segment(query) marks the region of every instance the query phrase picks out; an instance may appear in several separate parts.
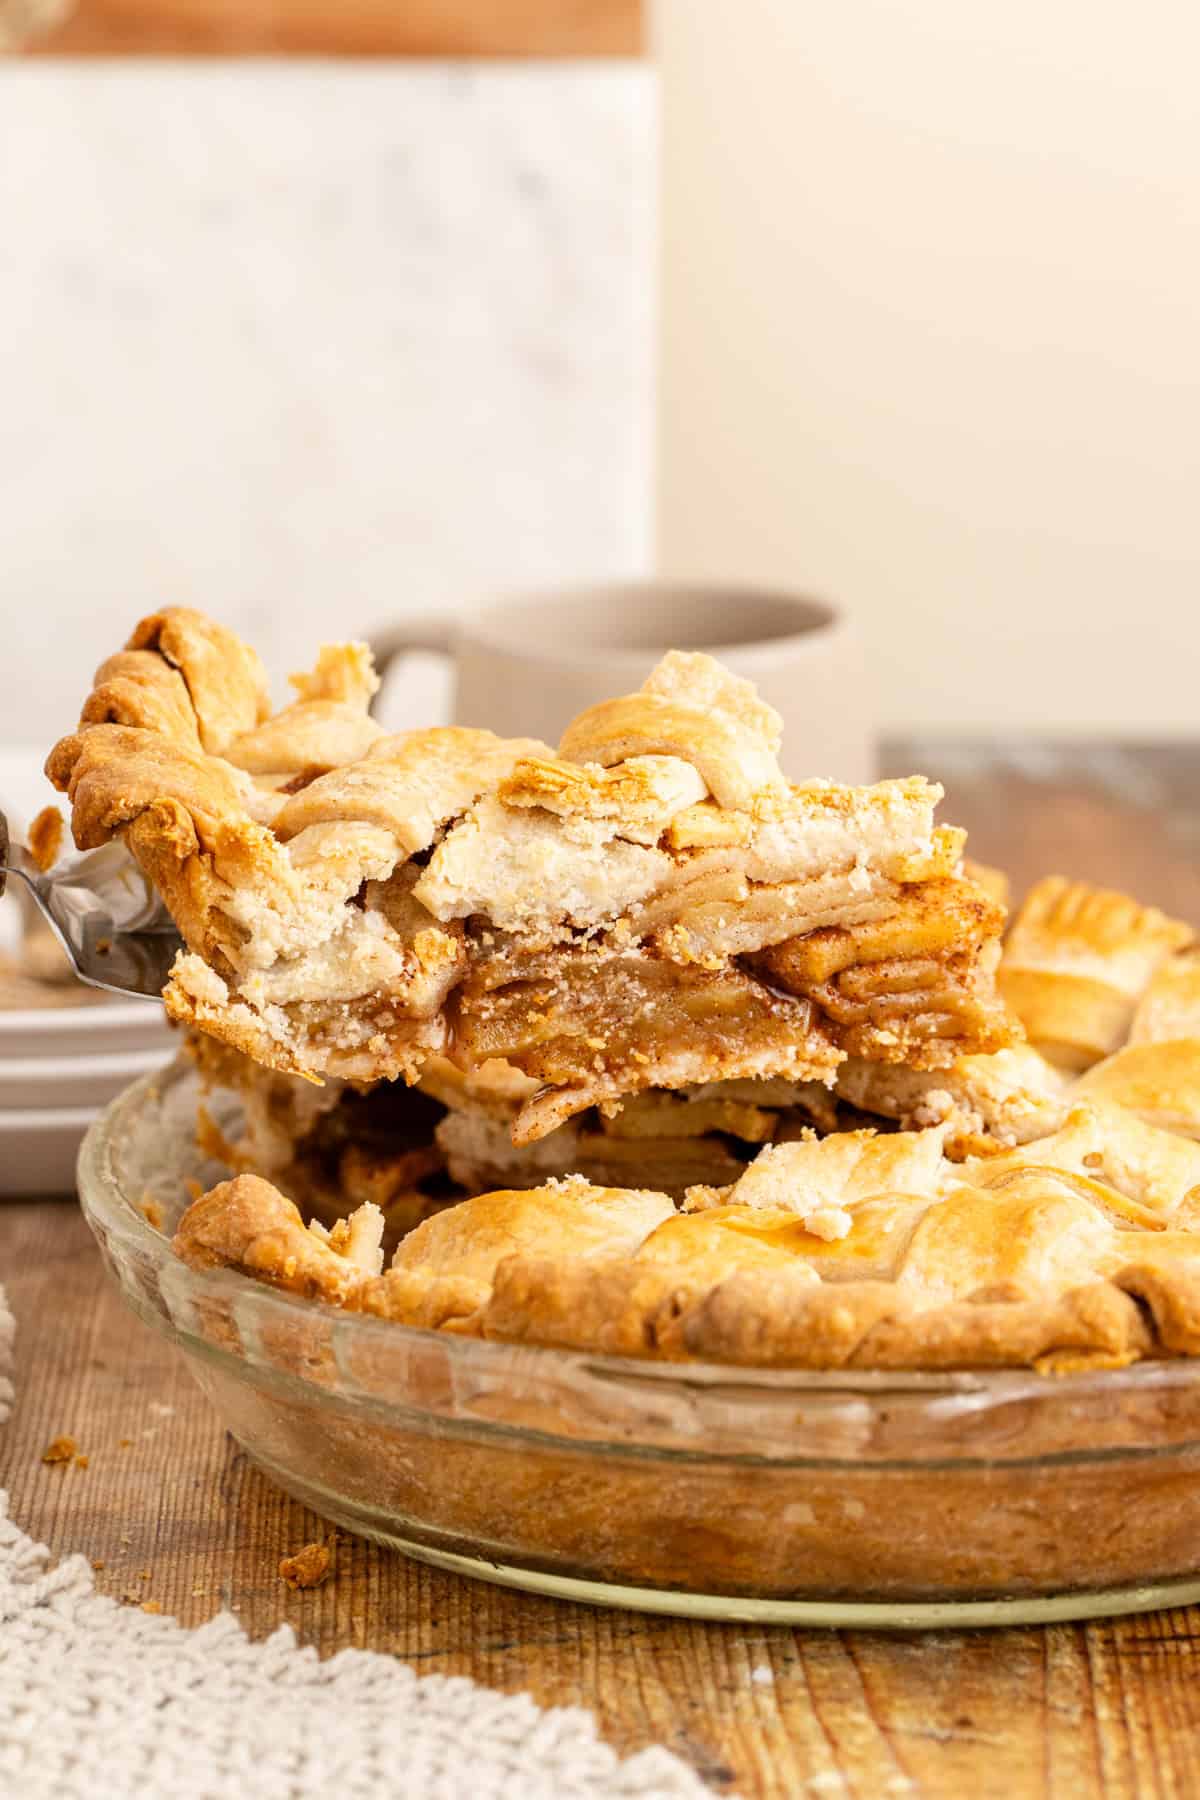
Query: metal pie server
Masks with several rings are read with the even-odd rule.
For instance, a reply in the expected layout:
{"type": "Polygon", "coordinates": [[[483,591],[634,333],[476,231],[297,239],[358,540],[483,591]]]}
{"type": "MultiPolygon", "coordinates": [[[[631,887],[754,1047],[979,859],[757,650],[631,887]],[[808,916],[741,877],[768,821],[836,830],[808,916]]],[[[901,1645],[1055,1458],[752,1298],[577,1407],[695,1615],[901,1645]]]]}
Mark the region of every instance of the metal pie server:
{"type": "Polygon", "coordinates": [[[151,886],[121,844],[111,843],[66,861],[44,875],[25,850],[11,841],[7,820],[0,810],[0,897],[10,876],[20,881],[61,945],[80,980],[92,986],[128,996],[159,1000],[182,940],[151,886]]]}

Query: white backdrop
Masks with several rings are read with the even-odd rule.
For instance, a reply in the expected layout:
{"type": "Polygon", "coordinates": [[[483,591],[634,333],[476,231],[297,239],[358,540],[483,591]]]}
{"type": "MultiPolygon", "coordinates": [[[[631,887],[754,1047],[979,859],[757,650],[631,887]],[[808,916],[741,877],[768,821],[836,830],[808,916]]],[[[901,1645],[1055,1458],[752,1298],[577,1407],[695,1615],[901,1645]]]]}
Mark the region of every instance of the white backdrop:
{"type": "Polygon", "coordinates": [[[180,64],[154,62],[0,66],[0,597],[4,670],[0,741],[47,741],[73,720],[92,669],[142,613],[170,600],[206,607],[254,636],[278,677],[307,660],[320,637],[353,633],[399,613],[459,604],[509,585],[644,571],[649,547],[654,77],[640,65],[180,64]]]}

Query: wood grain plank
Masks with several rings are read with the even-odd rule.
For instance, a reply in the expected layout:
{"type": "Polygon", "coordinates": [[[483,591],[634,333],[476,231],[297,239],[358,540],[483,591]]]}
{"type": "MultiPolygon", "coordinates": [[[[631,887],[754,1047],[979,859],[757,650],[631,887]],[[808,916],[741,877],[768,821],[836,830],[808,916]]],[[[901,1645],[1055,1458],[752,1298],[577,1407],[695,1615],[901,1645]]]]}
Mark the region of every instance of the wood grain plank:
{"type": "Polygon", "coordinates": [[[884,747],[885,772],[901,774],[917,769],[944,783],[947,792],[941,815],[967,828],[971,854],[1007,869],[1013,881],[1015,897],[1037,877],[1052,872],[1132,891],[1140,898],[1200,924],[1200,752],[1194,744],[1135,745],[998,743],[973,745],[916,738],[895,741],[884,747]]]}
{"type": "Polygon", "coordinates": [[[1068,1625],[1049,1628],[1041,1636],[1042,1668],[1041,1702],[1046,1724],[1041,1773],[1045,1792],[1093,1791],[1102,1784],[1101,1747],[1096,1724],[1088,1634],[1078,1626],[1068,1625]]]}
{"type": "Polygon", "coordinates": [[[388,0],[347,0],[336,6],[325,0],[112,0],[78,0],[61,24],[28,42],[25,54],[72,56],[373,56],[471,58],[538,58],[638,56],[642,50],[641,0],[409,0],[401,7],[388,0]]]}

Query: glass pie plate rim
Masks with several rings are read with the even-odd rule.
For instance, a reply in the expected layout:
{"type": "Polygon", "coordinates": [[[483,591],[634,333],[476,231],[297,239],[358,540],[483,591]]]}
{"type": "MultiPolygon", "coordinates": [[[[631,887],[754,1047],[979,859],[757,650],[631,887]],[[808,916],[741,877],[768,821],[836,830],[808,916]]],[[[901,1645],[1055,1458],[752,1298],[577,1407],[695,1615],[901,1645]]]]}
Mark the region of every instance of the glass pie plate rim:
{"type": "Polygon", "coordinates": [[[193,1125],[201,1087],[194,1069],[182,1060],[135,1082],[96,1117],[79,1152],[81,1208],[128,1305],[176,1344],[235,1438],[270,1479],[339,1524],[454,1572],[562,1598],[712,1619],[899,1629],[1041,1622],[1125,1613],[1200,1601],[1200,1363],[1167,1360],[1053,1378],[1022,1369],[924,1372],[765,1370],[708,1363],[669,1363],[467,1337],[351,1314],[223,1270],[192,1270],[171,1253],[169,1232],[188,1174],[207,1183],[229,1173],[195,1149],[193,1125]],[[358,1437],[399,1426],[440,1454],[457,1433],[504,1468],[510,1455],[564,1457],[588,1470],[635,1468],[745,1472],[819,1479],[823,1490],[838,1477],[1003,1477],[1006,1471],[1067,1471],[1195,1456],[1197,1503],[1195,1567],[1076,1587],[1067,1581],[1032,1590],[919,1593],[758,1593],[739,1583],[699,1592],[670,1579],[624,1579],[608,1566],[541,1566],[536,1544],[517,1547],[425,1530],[411,1515],[377,1514],[306,1471],[293,1449],[284,1459],[227,1413],[239,1390],[253,1387],[266,1409],[299,1406],[315,1426],[354,1419],[358,1437]],[[1149,1412],[1179,1404],[1184,1421],[1160,1441],[1143,1424],[1131,1427],[1116,1401],[1149,1412]],[[539,1423],[492,1416],[489,1407],[517,1394],[539,1423]],[[133,1146],[148,1154],[151,1180],[124,1166],[133,1146]],[[792,1437],[798,1426],[815,1431],[821,1448],[798,1451],[792,1437]],[[149,1197],[165,1208],[167,1231],[151,1223],[149,1197]],[[1018,1425],[997,1443],[993,1424],[1007,1415],[1018,1425]],[[154,1193],[158,1159],[167,1190],[154,1193]]]}

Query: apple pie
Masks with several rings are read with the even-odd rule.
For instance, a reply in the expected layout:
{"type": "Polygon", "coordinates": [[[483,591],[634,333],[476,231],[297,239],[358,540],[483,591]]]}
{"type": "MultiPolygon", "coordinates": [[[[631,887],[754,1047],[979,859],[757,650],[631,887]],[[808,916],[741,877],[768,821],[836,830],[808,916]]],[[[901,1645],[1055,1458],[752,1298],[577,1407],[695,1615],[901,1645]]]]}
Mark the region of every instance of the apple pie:
{"type": "Polygon", "coordinates": [[[919,777],[858,789],[783,780],[778,720],[749,686],[705,655],[669,653],[636,693],[589,709],[551,746],[452,727],[387,736],[368,712],[376,678],[362,645],[327,646],[277,714],[254,652],[198,613],[155,614],[99,672],[76,731],[52,751],[47,770],[70,795],[81,848],[119,836],[159,888],[185,939],[165,997],[207,1085],[201,1141],[236,1173],[186,1210],[174,1246],[195,1267],[225,1267],[338,1308],[453,1334],[661,1358],[816,1368],[1117,1367],[1140,1358],[1200,1354],[1200,957],[1192,928],[1128,897],[1050,876],[1026,896],[1004,941],[1004,878],[963,863],[964,834],[934,822],[941,789],[919,777]],[[209,1105],[221,1088],[237,1095],[236,1114],[209,1105]]]}
{"type": "Polygon", "coordinates": [[[594,706],[568,726],[558,747],[455,727],[386,735],[368,714],[376,679],[363,645],[326,646],[312,672],[292,678],[299,698],[273,715],[259,659],[232,634],[196,612],[173,608],[146,619],[98,673],[77,729],[51,752],[46,771],[71,798],[76,843],[87,848],[119,836],[160,891],[186,942],[164,996],[170,1016],[277,1071],[364,1085],[417,1078],[438,1057],[468,1076],[499,1062],[529,1084],[510,1127],[516,1145],[533,1144],[578,1115],[659,1094],[754,1078],[831,1087],[848,1060],[925,1072],[1010,1045],[1018,1034],[994,987],[1004,907],[962,868],[963,833],[934,823],[940,788],[918,776],[862,788],[785,781],[779,769],[780,719],[746,683],[703,654],[668,653],[636,693],[594,706]]]}
{"type": "MultiPolygon", "coordinates": [[[[1066,925],[1073,947],[1046,973],[1083,982],[1075,994],[1056,981],[1051,1040],[963,1054],[939,1071],[846,1058],[832,1087],[750,1079],[678,1091],[646,1090],[604,1114],[583,1115],[527,1148],[513,1145],[507,1126],[523,1097],[510,1072],[478,1085],[448,1064],[431,1064],[421,1080],[446,1109],[433,1131],[456,1189],[497,1188],[425,1211],[418,1226],[399,1239],[367,1194],[348,1219],[308,1219],[277,1186],[250,1173],[220,1185],[183,1214],[174,1246],[193,1265],[226,1266],[343,1308],[458,1334],[641,1356],[815,1368],[951,1368],[1029,1364],[1048,1372],[1120,1366],[1140,1358],[1200,1354],[1200,968],[1189,928],[1121,896],[1052,878],[1032,889],[1000,962],[1030,973],[1026,917],[1066,925]],[[1102,1039],[1108,1052],[1081,1073],[1042,1053],[1069,1043],[1071,1064],[1102,1039]],[[1095,937],[1084,975],[1077,945],[1083,920],[1095,937]],[[627,1166],[613,1142],[635,1146],[627,1166]]],[[[1043,992],[1024,980],[1013,987],[1032,1038],[1049,1016],[1043,992]]]]}

